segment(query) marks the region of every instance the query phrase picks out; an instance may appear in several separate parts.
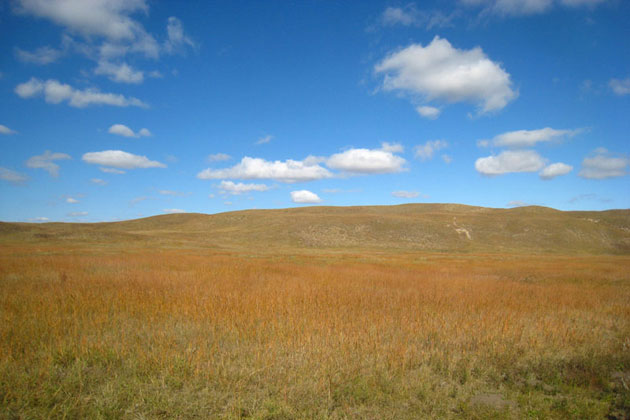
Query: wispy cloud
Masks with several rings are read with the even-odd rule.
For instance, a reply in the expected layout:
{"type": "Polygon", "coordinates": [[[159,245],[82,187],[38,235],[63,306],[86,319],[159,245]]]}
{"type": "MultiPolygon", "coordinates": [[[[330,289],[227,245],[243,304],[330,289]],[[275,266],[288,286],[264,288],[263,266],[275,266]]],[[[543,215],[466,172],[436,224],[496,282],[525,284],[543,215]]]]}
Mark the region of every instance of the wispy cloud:
{"type": "Polygon", "coordinates": [[[252,183],[248,184],[244,183],[235,183],[231,181],[222,181],[219,186],[220,192],[226,194],[239,195],[245,193],[256,191],[261,192],[267,191],[271,188],[264,184],[256,184],[252,183]]]}
{"type": "Polygon", "coordinates": [[[582,163],[582,167],[579,173],[580,178],[593,179],[601,180],[609,178],[619,177],[627,175],[630,164],[630,159],[619,155],[615,155],[603,148],[598,148],[591,155],[583,159],[582,163]]]}
{"type": "Polygon", "coordinates": [[[17,134],[17,131],[11,129],[4,125],[0,124],[0,134],[6,135],[10,135],[17,134]]]}
{"type": "Polygon", "coordinates": [[[126,152],[118,150],[105,150],[107,151],[85,153],[82,157],[82,160],[87,163],[113,168],[127,169],[148,168],[165,168],[166,165],[157,161],[150,160],[145,156],[136,155],[126,152]]]}
{"type": "Polygon", "coordinates": [[[271,135],[267,135],[265,136],[260,138],[254,143],[257,144],[257,145],[269,143],[273,138],[273,136],[271,135]]]}
{"type": "Polygon", "coordinates": [[[0,167],[0,180],[8,182],[15,185],[20,185],[24,184],[28,180],[27,176],[10,169],[4,167],[0,167]]]}
{"type": "Polygon", "coordinates": [[[71,107],[83,108],[92,105],[107,105],[121,107],[135,106],[138,107],[147,107],[147,104],[136,98],[132,97],[126,97],[120,94],[108,93],[103,93],[96,89],[90,88],[82,90],[76,89],[69,85],[61,83],[57,80],[51,79],[44,81],[32,77],[30,80],[21,84],[17,85],[14,91],[19,96],[26,99],[40,96],[44,96],[46,103],[56,104],[67,102],[71,107]]]}
{"type": "Polygon", "coordinates": [[[30,168],[37,169],[43,169],[47,171],[52,177],[58,177],[59,171],[59,165],[53,162],[59,160],[67,160],[72,158],[68,154],[62,153],[53,153],[49,151],[45,151],[44,154],[40,155],[33,156],[26,161],[26,166],[30,168]]]}

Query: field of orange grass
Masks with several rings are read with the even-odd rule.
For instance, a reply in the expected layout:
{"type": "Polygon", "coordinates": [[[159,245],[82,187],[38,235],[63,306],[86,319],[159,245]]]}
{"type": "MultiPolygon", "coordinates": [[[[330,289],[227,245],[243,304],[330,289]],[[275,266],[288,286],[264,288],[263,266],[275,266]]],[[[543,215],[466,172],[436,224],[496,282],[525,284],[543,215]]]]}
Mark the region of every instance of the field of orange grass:
{"type": "Polygon", "coordinates": [[[473,418],[628,418],[630,408],[630,256],[585,257],[445,254],[352,254],[240,255],[201,250],[128,250],[3,246],[0,250],[0,418],[230,418],[281,419],[304,418],[338,419],[473,418]]]}

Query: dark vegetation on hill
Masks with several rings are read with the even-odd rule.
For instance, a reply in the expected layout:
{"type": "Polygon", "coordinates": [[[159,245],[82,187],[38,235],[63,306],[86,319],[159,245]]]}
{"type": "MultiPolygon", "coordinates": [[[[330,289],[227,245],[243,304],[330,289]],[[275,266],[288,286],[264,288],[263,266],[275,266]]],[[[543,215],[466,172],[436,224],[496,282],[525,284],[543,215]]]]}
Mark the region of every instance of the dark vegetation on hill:
{"type": "Polygon", "coordinates": [[[193,247],[272,252],[287,250],[362,250],[462,252],[496,252],[582,254],[630,254],[630,210],[588,211],[567,212],[536,206],[507,209],[496,209],[449,204],[409,204],[396,206],[329,207],[311,207],[271,210],[247,210],[210,215],[197,213],[164,215],[120,222],[104,223],[52,223],[38,224],[16,223],[0,223],[0,243],[35,242],[102,244],[132,246],[193,247]]]}

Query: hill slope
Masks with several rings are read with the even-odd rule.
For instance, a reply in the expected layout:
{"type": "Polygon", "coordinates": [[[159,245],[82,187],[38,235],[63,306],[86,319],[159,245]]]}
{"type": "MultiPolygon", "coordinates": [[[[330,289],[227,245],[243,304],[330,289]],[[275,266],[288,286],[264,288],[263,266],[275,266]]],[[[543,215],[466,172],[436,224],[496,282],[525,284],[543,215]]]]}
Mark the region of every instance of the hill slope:
{"type": "Polygon", "coordinates": [[[213,247],[229,250],[269,251],[307,249],[389,250],[410,251],[418,250],[460,252],[540,252],[592,254],[630,254],[630,210],[614,210],[599,212],[565,212],[543,207],[525,207],[509,209],[495,209],[449,204],[410,204],[395,206],[334,207],[309,207],[274,210],[248,210],[211,215],[201,214],[181,214],[163,215],[121,222],[88,224],[53,223],[39,224],[13,223],[0,223],[0,243],[91,243],[132,246],[166,246],[213,247]]]}

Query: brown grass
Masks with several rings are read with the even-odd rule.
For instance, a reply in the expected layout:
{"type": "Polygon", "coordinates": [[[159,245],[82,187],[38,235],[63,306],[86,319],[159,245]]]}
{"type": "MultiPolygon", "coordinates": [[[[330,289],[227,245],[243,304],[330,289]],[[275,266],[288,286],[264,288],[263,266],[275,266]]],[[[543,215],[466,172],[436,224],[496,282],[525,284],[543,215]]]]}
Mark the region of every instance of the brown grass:
{"type": "Polygon", "coordinates": [[[613,379],[630,371],[630,257],[538,257],[503,255],[388,254],[236,255],[200,250],[141,250],[100,254],[97,248],[62,249],[58,247],[0,247],[0,418],[409,418],[599,418],[628,414],[630,399],[626,382],[613,379]],[[474,405],[473,396],[496,392],[511,404],[474,405]]]}

